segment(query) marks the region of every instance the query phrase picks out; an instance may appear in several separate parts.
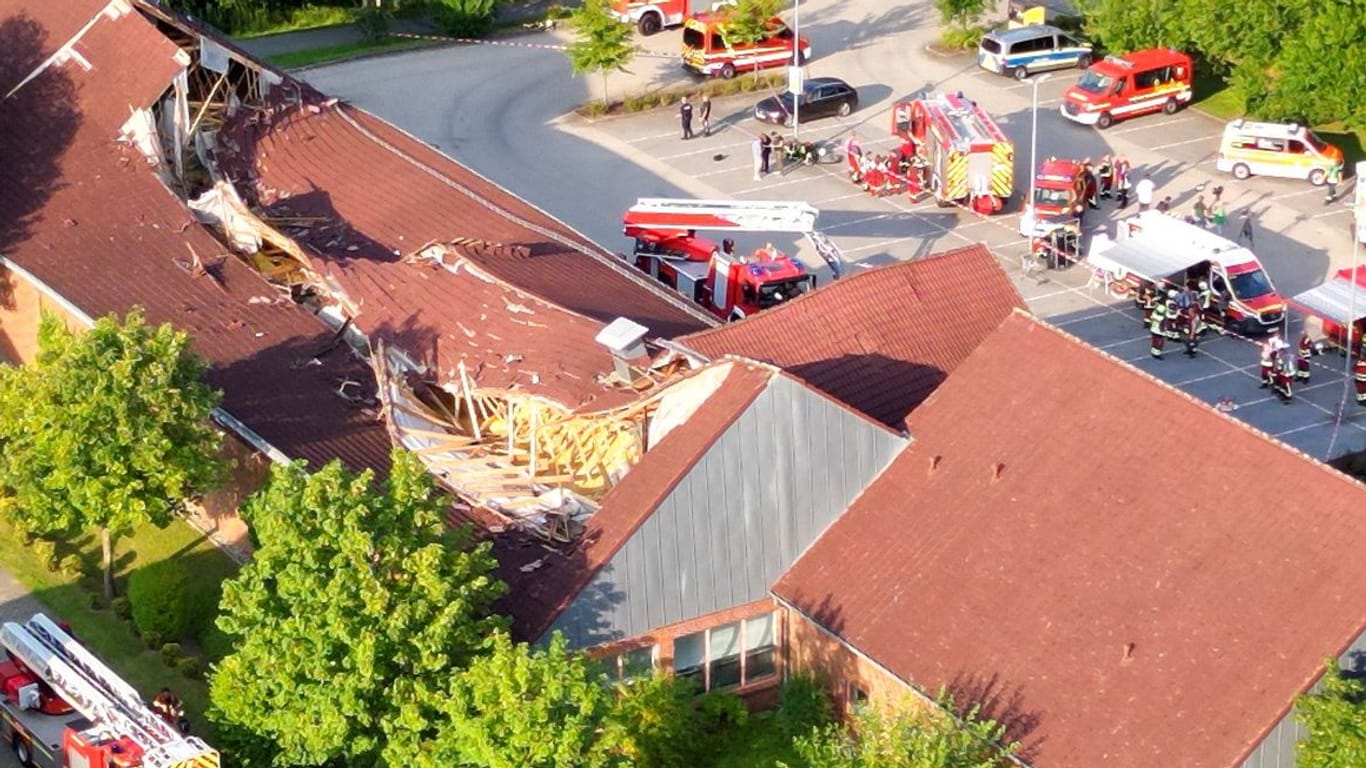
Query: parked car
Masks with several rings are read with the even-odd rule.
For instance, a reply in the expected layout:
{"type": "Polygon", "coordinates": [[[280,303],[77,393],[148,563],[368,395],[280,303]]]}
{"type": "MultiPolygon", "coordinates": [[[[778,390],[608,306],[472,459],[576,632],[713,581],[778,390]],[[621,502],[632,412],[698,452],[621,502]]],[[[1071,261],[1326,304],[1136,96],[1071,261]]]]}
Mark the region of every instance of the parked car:
{"type": "Polygon", "coordinates": [[[857,90],[839,78],[821,77],[804,80],[801,98],[794,105],[795,95],[789,91],[763,99],[754,108],[754,117],[761,122],[791,126],[797,121],[805,122],[816,118],[834,116],[847,116],[859,107],[857,90]]]}

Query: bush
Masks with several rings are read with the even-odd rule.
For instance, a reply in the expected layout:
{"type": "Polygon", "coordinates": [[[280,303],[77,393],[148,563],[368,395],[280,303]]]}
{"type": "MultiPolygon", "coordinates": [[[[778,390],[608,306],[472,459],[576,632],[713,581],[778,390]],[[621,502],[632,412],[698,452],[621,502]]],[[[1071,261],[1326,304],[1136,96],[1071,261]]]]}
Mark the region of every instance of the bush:
{"type": "Polygon", "coordinates": [[[495,0],[439,0],[435,13],[435,20],[446,34],[456,37],[475,38],[484,36],[493,28],[495,0]]]}
{"type": "Polygon", "coordinates": [[[941,34],[941,44],[947,48],[963,50],[976,49],[987,31],[985,27],[979,26],[970,26],[968,27],[954,27],[944,30],[941,34]]]}
{"type": "MultiPolygon", "coordinates": [[[[136,629],[145,639],[152,635],[164,640],[177,640],[185,636],[190,627],[190,614],[187,596],[188,580],[183,567],[178,561],[168,559],[139,568],[129,578],[128,597],[131,602],[133,621],[136,629]]],[[[148,641],[151,647],[160,648],[160,643],[152,644],[148,641]]]]}
{"type": "Polygon", "coordinates": [[[166,639],[160,633],[152,631],[141,633],[141,637],[147,648],[155,650],[164,645],[166,639]]]}
{"type": "Polygon", "coordinates": [[[80,556],[76,554],[70,554],[60,558],[58,562],[58,571],[63,575],[74,579],[78,579],[83,576],[85,571],[84,564],[80,556]]]}
{"type": "Polygon", "coordinates": [[[736,695],[726,692],[704,694],[698,706],[704,732],[719,732],[729,728],[743,726],[748,722],[749,713],[743,701],[736,695]]]}
{"type": "Polygon", "coordinates": [[[91,591],[86,593],[87,598],[88,608],[96,611],[100,610],[104,607],[103,596],[97,591],[91,591]]]}
{"type": "Polygon", "coordinates": [[[111,602],[111,608],[116,617],[123,620],[129,620],[132,616],[132,612],[131,601],[125,596],[116,596],[111,602]]]}
{"type": "Polygon", "coordinates": [[[179,642],[167,642],[161,646],[159,653],[164,664],[169,667],[175,667],[182,656],[182,648],[179,642]]]}
{"type": "Polygon", "coordinates": [[[38,538],[33,541],[30,547],[35,556],[44,567],[48,570],[54,572],[58,569],[59,564],[56,554],[56,543],[46,539],[38,538]]]}
{"type": "Polygon", "coordinates": [[[700,729],[695,683],[690,679],[661,674],[652,677],[632,681],[626,685],[619,712],[628,740],[625,750],[631,764],[637,768],[665,768],[669,766],[700,765],[706,752],[708,737],[715,735],[700,729]]]}
{"type": "Polygon", "coordinates": [[[191,679],[198,679],[202,674],[202,666],[198,658],[194,657],[185,657],[178,660],[175,665],[176,669],[185,677],[191,679]]]}
{"type": "Polygon", "coordinates": [[[776,717],[777,727],[786,738],[808,735],[815,728],[827,725],[834,720],[833,706],[823,684],[816,678],[806,675],[794,675],[784,684],[776,717]]]}
{"type": "Polygon", "coordinates": [[[367,5],[358,11],[355,26],[365,41],[378,41],[388,36],[392,17],[390,11],[386,9],[367,5]]]}

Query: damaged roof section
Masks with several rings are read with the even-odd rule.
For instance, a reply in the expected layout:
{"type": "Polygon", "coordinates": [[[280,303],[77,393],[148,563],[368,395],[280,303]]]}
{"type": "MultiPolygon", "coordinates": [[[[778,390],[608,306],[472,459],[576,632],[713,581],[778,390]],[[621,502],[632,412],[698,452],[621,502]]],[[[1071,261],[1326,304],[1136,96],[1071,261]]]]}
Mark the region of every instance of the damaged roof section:
{"type": "Polygon", "coordinates": [[[73,11],[82,4],[34,2],[6,4],[0,30],[5,80],[17,84],[55,52],[60,36],[81,34],[66,51],[0,104],[0,156],[6,157],[7,183],[0,186],[0,251],[12,266],[11,282],[26,273],[81,314],[97,317],[142,306],[151,322],[168,322],[191,335],[193,349],[210,364],[209,383],[224,391],[223,409],[273,448],[317,464],[340,457],[352,468],[387,470],[389,445],[378,417],[373,377],[367,366],[334,343],[334,333],[228,253],[193,217],[138,147],[119,139],[134,117],[144,128],[156,125],[148,116],[184,69],[187,56],[127,2],[87,7],[92,16],[80,24],[52,8],[73,11]]]}

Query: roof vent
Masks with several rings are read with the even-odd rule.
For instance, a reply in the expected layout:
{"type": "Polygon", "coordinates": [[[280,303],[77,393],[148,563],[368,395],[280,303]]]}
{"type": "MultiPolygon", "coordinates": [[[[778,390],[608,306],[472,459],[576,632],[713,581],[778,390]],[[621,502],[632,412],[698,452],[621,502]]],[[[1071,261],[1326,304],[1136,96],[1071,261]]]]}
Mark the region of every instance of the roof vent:
{"type": "Polygon", "coordinates": [[[928,471],[932,475],[941,463],[943,457],[940,455],[935,455],[930,457],[928,471]]]}
{"type": "Polygon", "coordinates": [[[1136,648],[1136,644],[1132,642],[1125,644],[1122,658],[1121,659],[1121,664],[1128,664],[1132,662],[1134,658],[1136,648]]]}
{"type": "Polygon", "coordinates": [[[625,381],[630,381],[634,378],[629,361],[644,357],[646,353],[644,338],[649,328],[623,317],[619,317],[604,327],[595,337],[596,342],[607,347],[613,355],[615,373],[625,381]]]}
{"type": "Polygon", "coordinates": [[[995,482],[999,481],[1006,467],[1004,463],[997,462],[992,465],[992,481],[995,482]]]}

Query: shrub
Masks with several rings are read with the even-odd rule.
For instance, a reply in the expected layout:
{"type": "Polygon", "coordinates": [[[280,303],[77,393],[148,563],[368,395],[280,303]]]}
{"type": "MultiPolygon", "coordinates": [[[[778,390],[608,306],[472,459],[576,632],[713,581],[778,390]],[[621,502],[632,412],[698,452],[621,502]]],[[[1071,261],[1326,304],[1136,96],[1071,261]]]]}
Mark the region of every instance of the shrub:
{"type": "Polygon", "coordinates": [[[704,732],[716,732],[745,725],[748,721],[749,713],[743,701],[733,693],[719,692],[703,695],[698,706],[704,732]]]}
{"type": "MultiPolygon", "coordinates": [[[[190,615],[187,597],[188,581],[183,566],[177,561],[168,559],[139,568],[129,578],[128,597],[131,602],[133,622],[137,630],[143,637],[154,636],[164,640],[176,640],[184,636],[190,627],[190,615]]],[[[149,643],[150,647],[159,648],[161,643],[149,643]]]]}
{"type": "Polygon", "coordinates": [[[807,735],[814,728],[824,726],[832,722],[834,718],[833,706],[823,684],[815,678],[807,675],[793,675],[783,686],[778,710],[776,716],[776,723],[781,733],[788,738],[807,735]]]}
{"type": "Polygon", "coordinates": [[[198,679],[202,674],[202,666],[198,658],[190,656],[182,658],[177,661],[175,665],[176,669],[185,677],[191,679],[198,679]]]}
{"type": "Polygon", "coordinates": [[[97,611],[103,608],[103,597],[98,591],[91,591],[86,593],[88,606],[91,610],[97,611]]]}
{"type": "Polygon", "coordinates": [[[80,556],[76,554],[69,554],[60,558],[58,562],[58,571],[63,575],[74,579],[78,579],[83,576],[85,571],[84,564],[80,556]]]}
{"type": "Polygon", "coordinates": [[[160,648],[165,642],[164,636],[157,632],[151,631],[141,633],[141,637],[147,648],[155,650],[160,648]]]}
{"type": "Polygon", "coordinates": [[[162,660],[165,665],[169,667],[174,667],[182,657],[182,648],[179,642],[167,642],[162,645],[159,652],[162,660]]]}
{"type": "Polygon", "coordinates": [[[392,16],[388,9],[368,5],[358,10],[355,26],[365,41],[378,41],[388,36],[390,29],[390,24],[392,16]]]}
{"type": "Polygon", "coordinates": [[[131,601],[125,596],[116,596],[111,602],[111,608],[116,617],[123,620],[127,620],[131,619],[132,615],[131,601]]]}
{"type": "Polygon", "coordinates": [[[708,738],[715,735],[701,729],[694,682],[690,679],[658,674],[652,677],[630,681],[625,687],[618,715],[628,736],[624,751],[635,768],[664,768],[668,766],[699,765],[708,749],[708,738]]]}
{"type": "Polygon", "coordinates": [[[456,37],[483,37],[493,28],[495,0],[439,0],[436,10],[435,18],[438,24],[446,34],[456,37]]]}
{"type": "Polygon", "coordinates": [[[978,26],[970,26],[968,27],[952,27],[945,30],[941,33],[941,43],[948,48],[962,50],[977,49],[986,31],[986,27],[978,26]]]}
{"type": "Polygon", "coordinates": [[[47,570],[55,572],[58,568],[58,559],[56,555],[56,546],[55,542],[45,539],[39,538],[33,541],[31,548],[35,556],[43,565],[47,570]]]}

